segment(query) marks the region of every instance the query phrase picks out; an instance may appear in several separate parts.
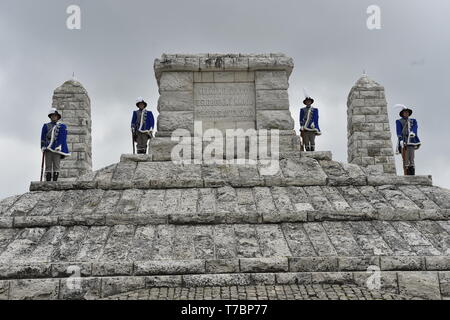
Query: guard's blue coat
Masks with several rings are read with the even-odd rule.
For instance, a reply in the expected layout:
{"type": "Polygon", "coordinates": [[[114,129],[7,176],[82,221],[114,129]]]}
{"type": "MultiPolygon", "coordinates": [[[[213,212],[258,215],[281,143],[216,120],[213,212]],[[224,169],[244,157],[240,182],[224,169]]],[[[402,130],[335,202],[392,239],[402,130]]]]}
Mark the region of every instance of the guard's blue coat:
{"type": "Polygon", "coordinates": [[[69,156],[70,154],[67,143],[67,128],[65,124],[57,122],[57,123],[50,122],[43,125],[41,135],[41,147],[42,151],[48,150],[52,152],[57,153],[63,156],[69,156]],[[47,134],[51,131],[51,137],[50,141],[47,141],[47,134]]]}
{"type": "Polygon", "coordinates": [[[133,112],[131,124],[131,128],[142,133],[149,133],[154,127],[154,118],[152,112],[145,109],[143,109],[142,112],[142,116],[138,118],[138,110],[137,110],[133,112]]]}
{"type": "Polygon", "coordinates": [[[407,145],[416,146],[416,147],[420,146],[421,142],[417,134],[418,124],[416,119],[411,118],[405,119],[407,118],[403,118],[396,120],[396,131],[399,141],[404,141],[407,145]],[[406,121],[409,121],[410,125],[409,123],[410,128],[406,130],[406,134],[404,137],[403,132],[404,125],[408,125],[406,121]],[[413,133],[413,136],[410,136],[411,133],[413,133]]]}
{"type": "Polygon", "coordinates": [[[306,107],[301,108],[300,113],[300,118],[299,116],[300,124],[301,128],[305,128],[303,129],[307,131],[314,131],[318,135],[322,134],[321,133],[319,126],[319,113],[318,109],[311,106],[311,115],[309,119],[307,119],[307,116],[308,108],[306,107]]]}

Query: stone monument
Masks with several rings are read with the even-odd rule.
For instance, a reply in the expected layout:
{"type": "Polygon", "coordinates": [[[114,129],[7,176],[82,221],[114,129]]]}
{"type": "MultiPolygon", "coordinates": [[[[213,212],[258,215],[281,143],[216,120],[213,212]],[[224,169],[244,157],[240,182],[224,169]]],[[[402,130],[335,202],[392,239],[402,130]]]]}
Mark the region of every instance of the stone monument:
{"type": "Polygon", "coordinates": [[[348,96],[347,109],[348,121],[347,125],[348,139],[348,162],[356,164],[366,168],[370,173],[382,173],[395,174],[396,170],[388,115],[387,104],[383,87],[379,84],[371,79],[367,75],[363,75],[352,88],[348,96]]]}
{"type": "MultiPolygon", "coordinates": [[[[284,147],[295,141],[292,119],[288,111],[287,80],[292,68],[292,60],[282,55],[165,55],[154,64],[161,95],[159,124],[151,155],[123,154],[119,162],[69,181],[31,183],[29,192],[0,201],[0,299],[100,299],[120,295],[135,296],[160,290],[171,292],[171,299],[188,299],[178,293],[194,288],[206,293],[221,287],[220,292],[233,291],[229,288],[273,288],[279,286],[351,285],[359,288],[428,299],[450,299],[450,190],[433,186],[431,176],[399,176],[369,169],[364,165],[334,161],[329,151],[287,153],[279,159],[279,171],[272,175],[262,175],[260,162],[244,165],[236,164],[174,163],[170,158],[170,134],[182,126],[192,136],[194,120],[199,119],[220,130],[240,126],[257,130],[277,128],[285,132],[284,147]],[[222,112],[229,107],[230,114],[222,112]]],[[[363,78],[349,95],[350,136],[355,145],[349,144],[350,154],[356,153],[355,158],[373,157],[366,165],[382,163],[384,172],[393,169],[379,158],[389,147],[384,96],[369,79],[363,78]],[[381,140],[373,146],[370,139],[381,140]]],[[[85,97],[79,86],[69,83],[58,95],[66,106],[85,97]]]]}
{"type": "Polygon", "coordinates": [[[293,68],[293,59],[281,54],[163,54],[161,58],[155,60],[154,69],[159,88],[160,96],[158,103],[157,138],[152,141],[150,149],[153,155],[159,159],[167,159],[173,145],[170,141],[170,137],[175,129],[186,129],[195,137],[194,123],[201,122],[202,130],[196,134],[202,133],[211,128],[219,129],[223,132],[228,129],[256,130],[256,134],[263,129],[278,129],[280,137],[280,153],[294,152],[297,147],[298,141],[294,131],[294,121],[289,111],[288,88],[288,80],[293,68]]]}
{"type": "Polygon", "coordinates": [[[67,157],[61,161],[61,168],[60,177],[62,180],[73,179],[92,171],[92,149],[91,126],[91,108],[89,95],[81,83],[75,80],[68,80],[54,91],[52,107],[56,108],[62,114],[62,122],[66,124],[68,128],[68,134],[67,141],[71,156],[67,157]]]}

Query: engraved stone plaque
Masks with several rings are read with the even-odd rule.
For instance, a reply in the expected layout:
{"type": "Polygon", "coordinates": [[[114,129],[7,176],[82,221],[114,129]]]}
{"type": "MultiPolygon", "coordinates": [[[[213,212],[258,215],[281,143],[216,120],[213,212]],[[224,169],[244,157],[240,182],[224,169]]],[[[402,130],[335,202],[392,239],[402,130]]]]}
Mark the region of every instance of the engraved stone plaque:
{"type": "Polygon", "coordinates": [[[255,129],[256,116],[255,105],[255,87],[254,83],[194,83],[194,121],[202,121],[203,125],[203,129],[213,128],[224,129],[234,129],[238,128],[247,129],[255,129]]]}

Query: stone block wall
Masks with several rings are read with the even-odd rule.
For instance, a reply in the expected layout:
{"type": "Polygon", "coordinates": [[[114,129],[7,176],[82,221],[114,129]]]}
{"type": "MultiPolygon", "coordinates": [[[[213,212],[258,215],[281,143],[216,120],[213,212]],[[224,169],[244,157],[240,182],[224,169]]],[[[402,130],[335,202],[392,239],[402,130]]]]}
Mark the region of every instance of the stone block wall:
{"type": "Polygon", "coordinates": [[[187,129],[193,134],[194,121],[201,120],[203,124],[203,129],[216,128],[223,130],[228,129],[267,129],[294,130],[294,121],[289,113],[288,86],[288,80],[293,67],[292,59],[282,54],[199,54],[195,55],[177,54],[163,54],[161,58],[155,60],[154,68],[159,87],[160,97],[158,103],[159,114],[157,124],[157,137],[169,137],[174,130],[180,128],[187,129]]]}
{"type": "Polygon", "coordinates": [[[69,180],[74,179],[88,172],[92,171],[92,149],[91,126],[91,108],[89,95],[84,87],[78,81],[72,80],[68,80],[54,91],[52,106],[58,110],[62,115],[62,122],[66,124],[68,128],[68,135],[67,139],[68,145],[71,155],[62,160],[60,176],[61,180],[69,180]]]}
{"type": "Polygon", "coordinates": [[[347,110],[348,162],[366,167],[368,172],[375,174],[385,173],[392,174],[396,173],[395,163],[386,101],[384,87],[367,77],[367,75],[363,75],[356,83],[351,90],[348,97],[347,110]]]}

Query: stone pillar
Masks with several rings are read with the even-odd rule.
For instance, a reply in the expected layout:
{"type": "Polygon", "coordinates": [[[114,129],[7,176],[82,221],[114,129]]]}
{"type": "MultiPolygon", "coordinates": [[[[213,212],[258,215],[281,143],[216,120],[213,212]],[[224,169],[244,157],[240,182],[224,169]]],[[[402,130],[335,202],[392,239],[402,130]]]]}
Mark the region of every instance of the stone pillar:
{"type": "Polygon", "coordinates": [[[386,97],[385,99],[384,87],[367,77],[367,75],[363,75],[352,88],[349,94],[347,104],[348,157],[348,162],[366,167],[368,172],[374,174],[395,174],[396,172],[388,115],[386,97]]]}
{"type": "Polygon", "coordinates": [[[60,176],[62,180],[72,180],[84,174],[92,171],[92,154],[91,123],[91,114],[90,99],[86,90],[78,81],[72,80],[68,80],[54,91],[52,106],[58,110],[62,115],[62,122],[68,126],[68,136],[67,141],[71,156],[65,158],[61,163],[61,169],[60,176]]]}

